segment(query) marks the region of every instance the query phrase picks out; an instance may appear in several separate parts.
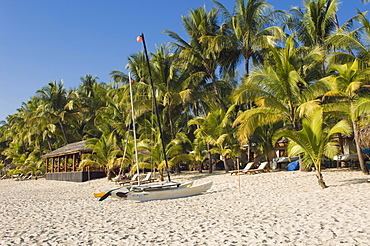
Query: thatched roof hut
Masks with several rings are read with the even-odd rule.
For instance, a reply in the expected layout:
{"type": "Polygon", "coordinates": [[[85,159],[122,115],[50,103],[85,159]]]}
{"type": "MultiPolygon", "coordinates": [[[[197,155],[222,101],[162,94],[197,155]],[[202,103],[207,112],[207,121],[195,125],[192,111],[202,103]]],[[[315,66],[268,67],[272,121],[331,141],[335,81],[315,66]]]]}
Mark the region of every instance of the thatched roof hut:
{"type": "Polygon", "coordinates": [[[88,153],[92,153],[94,151],[92,149],[86,148],[86,141],[81,141],[69,144],[68,144],[60,148],[41,156],[41,157],[46,159],[46,179],[57,180],[82,182],[91,179],[105,177],[105,173],[101,170],[87,169],[89,170],[79,168],[79,164],[81,160],[82,154],[88,153]]]}
{"type": "Polygon", "coordinates": [[[41,156],[41,157],[46,159],[46,172],[74,172],[78,170],[79,163],[81,159],[82,154],[88,153],[92,153],[93,150],[86,148],[86,141],[80,141],[74,143],[68,144],[62,147],[41,156]],[[72,159],[72,163],[70,165],[69,159],[72,159]],[[51,163],[49,162],[51,158],[51,163]]]}
{"type": "Polygon", "coordinates": [[[92,153],[92,149],[87,149],[86,146],[86,141],[80,141],[74,143],[68,144],[62,147],[48,153],[41,156],[43,158],[50,158],[54,157],[70,155],[78,153],[80,154],[87,153],[92,153]]]}

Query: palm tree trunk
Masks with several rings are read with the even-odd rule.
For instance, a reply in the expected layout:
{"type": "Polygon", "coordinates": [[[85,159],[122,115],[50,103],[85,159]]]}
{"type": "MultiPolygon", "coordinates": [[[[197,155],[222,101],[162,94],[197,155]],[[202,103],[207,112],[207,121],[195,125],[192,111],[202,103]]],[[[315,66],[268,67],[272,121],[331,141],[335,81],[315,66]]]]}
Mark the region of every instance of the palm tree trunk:
{"type": "Polygon", "coordinates": [[[175,139],[175,135],[174,131],[173,122],[171,111],[171,107],[169,105],[168,110],[168,115],[169,119],[170,131],[172,140],[175,139]]]}
{"type": "Polygon", "coordinates": [[[199,116],[199,112],[198,108],[197,103],[195,100],[193,103],[194,108],[193,106],[194,114],[195,116],[199,116]]]}
{"type": "Polygon", "coordinates": [[[65,131],[63,125],[61,117],[59,120],[59,124],[61,128],[62,133],[66,144],[68,144],[68,142],[65,131]]]}
{"type": "Polygon", "coordinates": [[[160,181],[164,181],[164,175],[163,170],[158,170],[158,171],[160,175],[160,181]]]}
{"type": "Polygon", "coordinates": [[[249,52],[244,53],[246,54],[243,53],[243,56],[245,60],[245,69],[244,76],[246,79],[249,75],[249,60],[251,56],[249,52]]]}
{"type": "Polygon", "coordinates": [[[52,145],[49,138],[47,138],[47,143],[50,151],[54,150],[52,149],[52,145]]]}
{"type": "Polygon", "coordinates": [[[360,167],[362,171],[365,175],[369,175],[369,171],[366,166],[363,154],[362,155],[362,150],[360,144],[360,139],[358,131],[357,122],[358,121],[354,120],[352,122],[353,125],[354,137],[356,148],[358,155],[360,167]]]}
{"type": "Polygon", "coordinates": [[[318,171],[316,175],[318,179],[318,182],[322,189],[324,189],[328,187],[325,183],[323,179],[323,177],[320,171],[318,171]]]}
{"type": "Polygon", "coordinates": [[[226,109],[226,107],[224,103],[221,98],[217,84],[215,75],[212,73],[210,73],[212,84],[214,91],[217,103],[219,104],[222,109],[226,109]]]}
{"type": "MultiPolygon", "coordinates": [[[[296,132],[298,131],[298,124],[296,120],[295,121],[294,113],[291,113],[291,120],[292,118],[291,122],[293,131],[296,132]]],[[[309,168],[304,165],[300,165],[299,168],[300,171],[304,172],[308,172],[309,170],[309,168]]],[[[302,159],[303,155],[301,153],[299,156],[299,159],[302,159]]],[[[293,112],[293,110],[290,111],[293,112]]]]}
{"type": "Polygon", "coordinates": [[[228,165],[226,160],[226,156],[224,155],[222,155],[222,161],[224,162],[224,166],[225,170],[226,173],[230,171],[230,169],[228,165]]]}
{"type": "Polygon", "coordinates": [[[209,173],[212,173],[213,170],[211,169],[213,169],[212,156],[211,156],[209,143],[207,142],[208,160],[209,158],[209,173]]]}
{"type": "Polygon", "coordinates": [[[201,162],[199,162],[198,166],[197,169],[198,167],[198,172],[201,173],[202,173],[203,167],[203,163],[201,162]]]}

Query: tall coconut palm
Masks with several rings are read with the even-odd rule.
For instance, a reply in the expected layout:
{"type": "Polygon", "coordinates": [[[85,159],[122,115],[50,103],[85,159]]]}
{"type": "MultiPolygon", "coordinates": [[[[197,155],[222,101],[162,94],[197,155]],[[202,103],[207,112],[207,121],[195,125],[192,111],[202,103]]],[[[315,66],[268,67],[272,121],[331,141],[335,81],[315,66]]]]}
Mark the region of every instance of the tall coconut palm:
{"type": "Polygon", "coordinates": [[[297,33],[297,36],[300,42],[302,42],[304,46],[309,46],[318,45],[322,47],[326,45],[326,39],[337,30],[336,21],[335,19],[339,4],[337,0],[307,0],[303,1],[304,9],[298,7],[294,7],[290,10],[293,14],[294,21],[289,25],[291,29],[297,33]]]}
{"type": "Polygon", "coordinates": [[[204,139],[207,143],[211,145],[211,152],[214,154],[220,154],[224,163],[225,170],[227,173],[230,169],[226,162],[226,157],[232,152],[230,147],[235,145],[233,141],[234,139],[235,128],[231,127],[231,122],[230,115],[221,109],[214,109],[206,116],[200,116],[193,119],[188,122],[189,125],[196,125],[200,127],[194,131],[196,138],[204,139]]]}
{"type": "Polygon", "coordinates": [[[309,168],[312,164],[315,168],[317,173],[318,184],[323,188],[327,188],[322,176],[321,169],[322,159],[326,157],[333,158],[339,151],[338,143],[332,140],[336,138],[338,133],[346,134],[350,134],[351,130],[350,124],[345,120],[340,121],[333,126],[328,125],[323,112],[322,108],[308,114],[302,121],[302,130],[298,131],[284,130],[279,134],[291,140],[288,150],[290,156],[298,155],[302,155],[301,164],[309,168]]]}
{"type": "Polygon", "coordinates": [[[184,89],[183,84],[185,77],[180,75],[179,67],[174,65],[178,62],[178,57],[176,54],[170,53],[168,47],[163,45],[156,48],[156,53],[152,54],[152,58],[151,60],[153,67],[153,78],[156,83],[156,87],[161,93],[161,101],[167,116],[169,125],[169,131],[171,135],[171,139],[175,139],[176,132],[178,131],[175,124],[176,118],[180,117],[182,112],[182,102],[180,94],[184,89]]]}
{"type": "MultiPolygon", "coordinates": [[[[225,66],[234,71],[237,64],[241,61],[241,57],[243,57],[245,64],[245,76],[249,76],[250,60],[262,62],[261,51],[267,48],[285,35],[282,29],[274,24],[277,19],[273,15],[278,13],[272,13],[272,6],[268,4],[263,0],[235,0],[234,12],[230,13],[220,2],[212,1],[215,3],[225,19],[222,27],[225,31],[216,36],[213,40],[211,48],[221,52],[221,51],[225,52],[228,59],[224,60],[228,65],[225,66]]],[[[285,18],[283,12],[280,12],[281,18],[285,18]]]]}
{"type": "Polygon", "coordinates": [[[324,81],[330,84],[332,88],[325,96],[327,98],[334,101],[333,106],[338,107],[338,111],[345,112],[345,114],[351,122],[353,128],[354,138],[361,168],[365,175],[370,173],[366,166],[362,152],[360,141],[359,132],[359,125],[360,116],[356,110],[355,110],[357,103],[361,98],[360,90],[362,86],[367,83],[370,70],[360,68],[357,60],[353,61],[355,62],[347,63],[342,65],[334,64],[330,66],[328,71],[334,72],[335,74],[322,79],[324,81]]]}
{"type": "Polygon", "coordinates": [[[321,72],[324,76],[326,70],[325,63],[326,56],[331,47],[328,44],[327,39],[336,32],[339,26],[337,20],[337,12],[339,4],[337,0],[306,0],[302,3],[304,4],[304,9],[297,7],[293,7],[290,11],[292,14],[292,19],[289,20],[287,26],[290,27],[291,31],[295,32],[299,41],[303,46],[310,47],[317,46],[325,52],[321,64],[321,72]]]}
{"type": "Polygon", "coordinates": [[[222,107],[226,110],[226,106],[222,96],[222,92],[220,87],[225,86],[225,82],[221,81],[217,73],[221,56],[221,52],[211,48],[209,42],[202,40],[203,37],[215,37],[220,31],[217,21],[218,11],[213,8],[208,12],[205,7],[200,7],[190,11],[188,16],[182,18],[184,28],[191,41],[187,42],[176,33],[171,31],[166,30],[164,32],[169,34],[170,37],[174,39],[176,43],[172,42],[169,44],[172,44],[180,55],[182,62],[190,75],[189,82],[190,88],[202,88],[209,91],[209,81],[213,92],[213,99],[222,107]]]}
{"type": "Polygon", "coordinates": [[[306,48],[298,49],[294,47],[293,36],[287,40],[285,49],[279,49],[270,45],[271,57],[271,61],[266,61],[264,66],[257,68],[254,73],[250,75],[240,89],[237,89],[232,96],[235,104],[240,105],[245,103],[249,100],[253,100],[256,106],[255,108],[242,112],[233,124],[238,126],[238,134],[241,140],[249,138],[258,126],[281,121],[282,120],[295,131],[299,130],[299,108],[302,103],[312,100],[326,91],[327,87],[324,83],[315,80],[318,76],[316,72],[318,63],[322,57],[321,49],[315,49],[311,50],[306,48]]]}
{"type": "Polygon", "coordinates": [[[66,113],[65,107],[68,103],[66,90],[65,90],[63,81],[62,80],[58,82],[54,81],[49,83],[48,86],[43,87],[42,90],[37,90],[37,96],[43,101],[38,110],[39,115],[46,115],[49,122],[59,125],[65,145],[69,143],[65,129],[64,121],[66,113]]]}
{"type": "Polygon", "coordinates": [[[79,90],[77,90],[74,97],[69,99],[68,107],[75,110],[75,113],[81,117],[76,117],[76,127],[79,134],[82,138],[86,138],[99,137],[100,133],[94,124],[95,119],[97,116],[96,114],[100,108],[104,107],[106,104],[105,100],[106,98],[105,94],[107,93],[108,89],[106,85],[98,82],[98,77],[89,74],[83,77],[80,77],[81,82],[79,86],[79,90]]]}

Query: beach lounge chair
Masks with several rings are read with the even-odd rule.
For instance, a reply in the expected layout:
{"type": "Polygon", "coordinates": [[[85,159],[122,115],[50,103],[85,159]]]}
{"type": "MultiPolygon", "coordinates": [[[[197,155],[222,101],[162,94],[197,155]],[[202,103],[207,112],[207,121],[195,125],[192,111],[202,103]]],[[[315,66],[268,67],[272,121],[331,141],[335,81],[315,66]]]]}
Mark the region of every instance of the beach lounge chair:
{"type": "Polygon", "coordinates": [[[250,162],[243,168],[245,169],[238,170],[234,170],[228,172],[232,175],[243,174],[244,174],[253,166],[254,162],[250,162]]]}
{"type": "Polygon", "coordinates": [[[138,174],[134,174],[130,180],[123,180],[118,182],[118,183],[121,187],[122,184],[122,186],[128,183],[130,183],[136,181],[137,181],[138,177],[138,174]]]}
{"type": "MultiPolygon", "coordinates": [[[[156,180],[157,179],[155,179],[151,177],[152,173],[153,172],[148,172],[145,178],[141,180],[140,179],[140,184],[149,183],[150,183],[156,180]]],[[[138,181],[137,180],[135,181],[129,182],[133,185],[138,184],[138,181]]]]}
{"type": "Polygon", "coordinates": [[[262,162],[259,167],[255,169],[251,169],[245,172],[247,174],[252,174],[261,172],[266,171],[270,171],[270,169],[268,165],[270,163],[266,162],[262,162]]]}
{"type": "Polygon", "coordinates": [[[20,180],[31,180],[33,176],[31,175],[33,174],[31,174],[27,176],[22,176],[24,177],[20,180]]]}

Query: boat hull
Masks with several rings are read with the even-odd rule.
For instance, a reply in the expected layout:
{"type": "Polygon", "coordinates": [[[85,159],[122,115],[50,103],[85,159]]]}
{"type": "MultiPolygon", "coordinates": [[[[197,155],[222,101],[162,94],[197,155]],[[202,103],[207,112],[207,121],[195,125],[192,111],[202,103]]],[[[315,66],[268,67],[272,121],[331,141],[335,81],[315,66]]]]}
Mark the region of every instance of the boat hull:
{"type": "Polygon", "coordinates": [[[187,187],[180,187],[176,189],[161,190],[155,191],[153,191],[131,192],[127,193],[127,200],[143,201],[156,200],[167,199],[171,199],[191,196],[196,195],[198,195],[206,191],[212,186],[212,181],[193,186],[187,187]]]}
{"type": "Polygon", "coordinates": [[[157,190],[155,191],[161,190],[176,189],[181,188],[188,187],[192,186],[193,182],[194,181],[188,181],[190,182],[180,183],[170,183],[154,184],[138,186],[128,187],[123,187],[107,190],[102,192],[94,193],[94,197],[98,197],[96,198],[103,197],[106,193],[110,192],[110,196],[114,198],[126,198],[126,194],[130,192],[141,192],[147,190],[157,190]]]}

